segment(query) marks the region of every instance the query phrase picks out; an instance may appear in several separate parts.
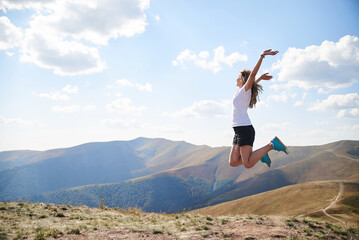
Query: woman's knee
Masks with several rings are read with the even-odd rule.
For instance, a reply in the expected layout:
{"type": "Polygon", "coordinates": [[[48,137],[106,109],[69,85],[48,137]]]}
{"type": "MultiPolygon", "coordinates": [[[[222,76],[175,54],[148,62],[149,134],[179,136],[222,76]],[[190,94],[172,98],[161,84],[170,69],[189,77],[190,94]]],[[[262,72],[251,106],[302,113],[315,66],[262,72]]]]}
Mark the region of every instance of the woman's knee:
{"type": "Polygon", "coordinates": [[[229,156],[229,164],[231,167],[235,167],[239,166],[240,154],[239,148],[235,145],[233,145],[229,156]]]}
{"type": "Polygon", "coordinates": [[[236,167],[239,166],[239,163],[235,161],[233,161],[230,157],[229,161],[229,165],[232,167],[236,167]]]}
{"type": "Polygon", "coordinates": [[[236,155],[232,154],[230,154],[229,159],[229,165],[232,167],[236,167],[240,165],[238,164],[239,162],[236,155]]]}
{"type": "Polygon", "coordinates": [[[253,167],[253,165],[247,161],[246,161],[244,162],[243,163],[244,167],[248,169],[253,167]]]}

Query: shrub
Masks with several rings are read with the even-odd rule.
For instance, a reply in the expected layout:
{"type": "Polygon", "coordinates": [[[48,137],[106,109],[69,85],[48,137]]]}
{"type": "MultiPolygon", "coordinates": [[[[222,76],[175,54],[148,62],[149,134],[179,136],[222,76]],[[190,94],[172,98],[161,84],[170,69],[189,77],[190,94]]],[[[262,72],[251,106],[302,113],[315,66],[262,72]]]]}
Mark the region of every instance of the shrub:
{"type": "Polygon", "coordinates": [[[54,216],[57,217],[61,217],[61,218],[66,216],[62,213],[58,213],[54,216]]]}
{"type": "Polygon", "coordinates": [[[55,229],[56,230],[50,230],[46,235],[46,237],[50,237],[57,238],[62,236],[64,234],[60,231],[55,229]]]}
{"type": "Polygon", "coordinates": [[[200,226],[196,228],[197,231],[206,230],[210,230],[210,228],[206,225],[202,225],[204,226],[200,226]]]}
{"type": "Polygon", "coordinates": [[[0,229],[0,240],[4,240],[7,239],[7,235],[1,227],[0,229]]]}
{"type": "Polygon", "coordinates": [[[40,232],[36,233],[36,234],[34,238],[36,240],[45,240],[45,234],[43,232],[40,232]]]}
{"type": "Polygon", "coordinates": [[[224,225],[228,223],[230,221],[226,219],[222,219],[221,222],[222,225],[224,225]]]}
{"type": "Polygon", "coordinates": [[[152,232],[154,234],[162,234],[163,232],[161,230],[153,229],[152,232]]]}
{"type": "Polygon", "coordinates": [[[66,232],[69,234],[74,234],[79,235],[80,234],[80,230],[77,228],[73,229],[70,229],[66,232]]]}
{"type": "Polygon", "coordinates": [[[305,232],[307,236],[312,236],[312,234],[310,230],[309,229],[305,229],[304,232],[305,232]]]}
{"type": "Polygon", "coordinates": [[[80,219],[80,216],[77,214],[70,216],[70,219],[80,219]]]}
{"type": "Polygon", "coordinates": [[[104,202],[104,199],[101,199],[99,206],[100,209],[106,209],[106,206],[104,202]]]}
{"type": "Polygon", "coordinates": [[[286,224],[287,226],[292,227],[295,225],[290,221],[288,220],[287,219],[286,224]]]}

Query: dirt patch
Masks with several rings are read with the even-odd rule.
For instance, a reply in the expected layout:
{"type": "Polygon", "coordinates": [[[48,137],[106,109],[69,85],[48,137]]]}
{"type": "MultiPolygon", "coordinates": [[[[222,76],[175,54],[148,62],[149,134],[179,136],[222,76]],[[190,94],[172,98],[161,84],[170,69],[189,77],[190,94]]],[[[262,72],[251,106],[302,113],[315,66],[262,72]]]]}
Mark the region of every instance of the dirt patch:
{"type": "Polygon", "coordinates": [[[107,230],[102,230],[87,232],[82,233],[78,235],[70,235],[64,236],[57,239],[68,240],[78,240],[99,239],[103,240],[132,239],[160,239],[158,240],[165,239],[177,239],[174,237],[172,237],[167,234],[164,234],[159,232],[157,233],[145,231],[139,231],[121,230],[117,230],[105,229],[107,230]]]}

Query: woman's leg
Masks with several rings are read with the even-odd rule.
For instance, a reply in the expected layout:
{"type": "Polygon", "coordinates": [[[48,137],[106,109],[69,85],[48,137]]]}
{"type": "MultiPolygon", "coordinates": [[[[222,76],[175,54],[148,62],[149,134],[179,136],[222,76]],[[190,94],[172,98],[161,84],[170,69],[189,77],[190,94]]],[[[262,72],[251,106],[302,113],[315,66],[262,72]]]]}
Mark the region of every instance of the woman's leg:
{"type": "Polygon", "coordinates": [[[246,145],[239,147],[240,149],[240,154],[243,164],[246,168],[251,168],[266,154],[273,149],[273,143],[272,143],[267,144],[267,145],[252,152],[252,146],[248,145],[246,145]]]}
{"type": "Polygon", "coordinates": [[[232,167],[237,167],[243,164],[242,159],[241,161],[240,148],[238,145],[234,144],[233,145],[230,153],[229,160],[229,165],[232,167]]]}

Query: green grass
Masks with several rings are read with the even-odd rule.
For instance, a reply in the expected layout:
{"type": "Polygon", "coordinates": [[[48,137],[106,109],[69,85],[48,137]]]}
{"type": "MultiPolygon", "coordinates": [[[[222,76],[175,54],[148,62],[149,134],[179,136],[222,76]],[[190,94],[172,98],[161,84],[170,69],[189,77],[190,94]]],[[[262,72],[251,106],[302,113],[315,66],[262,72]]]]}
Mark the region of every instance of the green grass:
{"type": "Polygon", "coordinates": [[[293,223],[289,220],[287,220],[286,223],[286,225],[290,227],[294,227],[294,223],[293,223]]]}

